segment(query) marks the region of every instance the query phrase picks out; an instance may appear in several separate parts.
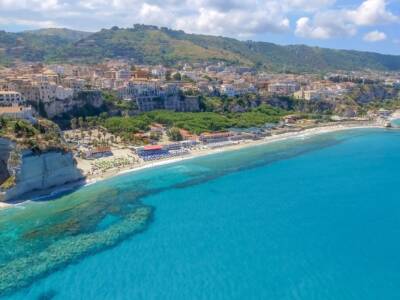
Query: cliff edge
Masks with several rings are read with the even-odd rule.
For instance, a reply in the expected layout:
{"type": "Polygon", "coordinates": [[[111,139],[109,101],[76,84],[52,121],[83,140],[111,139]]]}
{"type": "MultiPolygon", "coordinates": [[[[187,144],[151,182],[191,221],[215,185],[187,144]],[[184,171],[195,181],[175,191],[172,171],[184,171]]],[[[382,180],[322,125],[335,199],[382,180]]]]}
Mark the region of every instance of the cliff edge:
{"type": "Polygon", "coordinates": [[[61,138],[58,127],[48,121],[40,120],[35,124],[31,124],[20,120],[2,119],[0,123],[0,132],[2,137],[0,137],[0,201],[13,201],[21,199],[22,196],[28,193],[42,191],[44,195],[48,189],[83,179],[84,177],[80,169],[78,169],[72,153],[61,138]]]}

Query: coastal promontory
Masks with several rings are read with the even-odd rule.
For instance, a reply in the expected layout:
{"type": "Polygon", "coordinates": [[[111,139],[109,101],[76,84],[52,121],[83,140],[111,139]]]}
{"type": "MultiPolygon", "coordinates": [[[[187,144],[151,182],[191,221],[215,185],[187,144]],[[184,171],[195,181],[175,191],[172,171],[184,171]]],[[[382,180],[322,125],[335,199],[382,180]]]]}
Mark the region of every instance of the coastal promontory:
{"type": "Polygon", "coordinates": [[[36,120],[32,123],[24,120],[3,119],[1,120],[0,155],[0,201],[10,201],[15,200],[27,193],[42,191],[68,183],[79,181],[84,177],[77,167],[72,154],[62,139],[57,125],[47,120],[36,120]]]}

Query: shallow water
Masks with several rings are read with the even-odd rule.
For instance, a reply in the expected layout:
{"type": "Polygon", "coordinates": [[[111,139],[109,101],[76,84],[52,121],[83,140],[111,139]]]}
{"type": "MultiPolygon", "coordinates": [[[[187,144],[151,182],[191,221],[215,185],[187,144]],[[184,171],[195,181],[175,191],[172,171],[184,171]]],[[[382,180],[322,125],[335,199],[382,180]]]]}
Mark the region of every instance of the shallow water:
{"type": "Polygon", "coordinates": [[[0,290],[7,299],[400,299],[400,243],[396,241],[400,230],[400,205],[398,196],[400,156],[400,132],[379,130],[357,130],[283,142],[214,155],[129,174],[83,188],[53,201],[29,203],[16,209],[0,212],[0,290]]]}
{"type": "Polygon", "coordinates": [[[397,128],[400,127],[400,119],[395,119],[391,121],[392,126],[397,128]]]}

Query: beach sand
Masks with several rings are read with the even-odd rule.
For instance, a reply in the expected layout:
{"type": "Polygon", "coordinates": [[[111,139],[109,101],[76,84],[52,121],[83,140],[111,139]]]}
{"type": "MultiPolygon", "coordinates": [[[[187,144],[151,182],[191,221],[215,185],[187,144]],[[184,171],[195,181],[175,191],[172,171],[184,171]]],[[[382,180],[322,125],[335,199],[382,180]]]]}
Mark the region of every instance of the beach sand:
{"type": "Polygon", "coordinates": [[[0,202],[0,209],[4,209],[12,207],[13,205],[8,203],[0,202]]]}
{"type": "Polygon", "coordinates": [[[392,113],[389,119],[390,120],[400,119],[400,110],[397,110],[393,113],[392,113]]]}
{"type": "MultiPolygon", "coordinates": [[[[123,174],[135,172],[141,170],[174,163],[199,157],[224,152],[229,151],[233,151],[253,146],[264,145],[275,142],[282,141],[289,139],[300,138],[305,138],[321,134],[354,129],[381,128],[385,128],[380,124],[375,123],[367,124],[359,124],[355,123],[347,124],[343,123],[341,124],[333,124],[306,129],[299,131],[278,134],[272,135],[260,140],[253,141],[249,140],[243,141],[238,144],[230,145],[215,149],[200,149],[192,150],[190,154],[180,157],[176,157],[169,159],[165,159],[157,161],[147,162],[143,162],[123,168],[109,170],[100,175],[97,175],[93,177],[88,176],[85,181],[76,186],[81,186],[90,185],[103,180],[123,174]]],[[[87,161],[82,164],[78,163],[78,167],[82,168],[86,175],[90,169],[90,165],[87,161]]],[[[14,204],[4,203],[0,202],[0,209],[10,208],[14,204]]],[[[57,190],[61,190],[65,189],[65,186],[61,186],[53,190],[49,191],[49,193],[57,193],[57,190]]]]}
{"type": "Polygon", "coordinates": [[[118,170],[110,170],[102,174],[103,175],[87,179],[87,184],[91,184],[122,174],[130,173],[141,170],[155,167],[174,163],[199,157],[223,152],[239,150],[247,147],[251,147],[296,138],[304,138],[316,135],[340,131],[356,129],[379,128],[385,128],[379,124],[370,124],[366,125],[356,124],[336,124],[334,125],[316,127],[299,131],[272,135],[260,140],[253,141],[249,140],[243,141],[238,144],[230,145],[214,149],[200,149],[192,150],[190,154],[180,157],[176,157],[169,159],[165,159],[156,161],[139,163],[134,166],[118,170]]]}

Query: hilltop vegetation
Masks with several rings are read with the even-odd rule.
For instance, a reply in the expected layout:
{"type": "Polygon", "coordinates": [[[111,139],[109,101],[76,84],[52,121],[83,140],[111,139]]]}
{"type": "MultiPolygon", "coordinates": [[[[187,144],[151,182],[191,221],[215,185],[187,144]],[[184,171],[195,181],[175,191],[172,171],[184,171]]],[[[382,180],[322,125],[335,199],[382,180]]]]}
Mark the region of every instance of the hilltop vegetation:
{"type": "Polygon", "coordinates": [[[204,62],[223,61],[229,64],[247,66],[279,72],[302,72],[306,71],[317,72],[340,69],[345,70],[371,69],[382,70],[400,70],[400,56],[378,54],[366,52],[328,49],[300,45],[282,46],[265,42],[242,41],[224,37],[193,34],[152,26],[136,25],[132,28],[118,28],[104,29],[93,34],[65,29],[46,29],[17,33],[8,33],[0,30],[0,64],[8,64],[17,58],[24,61],[65,62],[75,62],[94,63],[106,59],[122,58],[131,60],[136,63],[175,65],[181,62],[204,62]]]}
{"type": "Polygon", "coordinates": [[[29,123],[28,121],[10,118],[2,117],[0,119],[0,137],[9,139],[17,143],[18,146],[23,149],[30,149],[36,152],[45,152],[52,149],[65,150],[66,146],[61,136],[59,127],[54,123],[45,119],[40,119],[34,124],[29,123]]]}
{"type": "Polygon", "coordinates": [[[147,131],[152,123],[157,123],[162,124],[168,128],[174,128],[185,129],[192,133],[199,134],[206,132],[212,132],[226,130],[233,127],[244,128],[248,128],[258,126],[262,126],[267,123],[277,123],[283,116],[288,114],[289,112],[278,108],[274,108],[267,105],[261,105],[260,107],[244,113],[225,113],[207,112],[191,113],[175,112],[163,110],[149,112],[133,117],[112,117],[108,118],[103,115],[99,117],[87,117],[86,119],[72,120],[72,123],[79,123],[81,127],[94,127],[99,125],[104,127],[111,133],[122,137],[128,140],[132,138],[132,134],[138,133],[143,131],[147,131]]]}
{"type": "Polygon", "coordinates": [[[42,30],[31,31],[27,31],[19,33],[11,33],[3,31],[0,31],[0,64],[6,65],[10,64],[17,59],[24,61],[37,62],[42,62],[46,61],[51,57],[57,55],[65,45],[68,45],[90,35],[90,33],[88,33],[66,29],[40,29],[42,30]]]}

